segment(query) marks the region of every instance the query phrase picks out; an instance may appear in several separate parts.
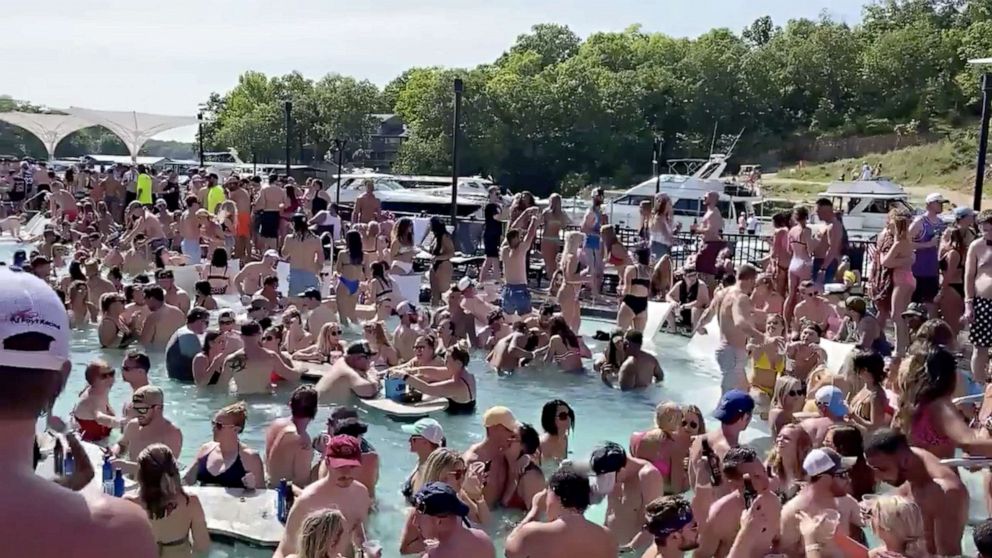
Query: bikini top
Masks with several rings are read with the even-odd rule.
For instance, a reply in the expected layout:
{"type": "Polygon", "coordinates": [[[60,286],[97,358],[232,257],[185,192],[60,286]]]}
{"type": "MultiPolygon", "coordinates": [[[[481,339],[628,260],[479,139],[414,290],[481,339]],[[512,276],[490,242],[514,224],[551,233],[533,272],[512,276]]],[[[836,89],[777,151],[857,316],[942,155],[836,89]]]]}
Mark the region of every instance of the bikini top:
{"type": "Polygon", "coordinates": [[[785,369],[785,359],[780,359],[777,365],[773,366],[772,367],[771,360],[765,351],[761,351],[757,358],[754,359],[753,367],[756,369],[773,370],[780,375],[785,369]]]}
{"type": "Polygon", "coordinates": [[[631,286],[642,286],[646,288],[650,288],[651,282],[650,278],[640,277],[640,265],[635,266],[635,277],[631,281],[631,286]]]}
{"type": "Polygon", "coordinates": [[[379,300],[382,296],[390,295],[393,291],[391,287],[387,287],[387,285],[383,279],[377,278],[376,279],[381,290],[377,293],[375,295],[376,300],[379,300]]]}
{"type": "Polygon", "coordinates": [[[915,445],[925,447],[941,446],[951,444],[952,440],[946,436],[937,433],[930,415],[930,407],[928,403],[919,407],[917,412],[914,415],[911,422],[911,438],[915,445]]]}
{"type": "Polygon", "coordinates": [[[243,479],[247,472],[242,462],[240,452],[233,463],[227,469],[216,475],[212,474],[207,467],[209,452],[198,460],[198,465],[196,481],[201,485],[206,485],[219,486],[229,488],[243,488],[244,484],[243,479]]]}
{"type": "MultiPolygon", "coordinates": [[[[664,476],[669,476],[671,472],[671,463],[670,459],[662,458],[655,458],[648,461],[664,476]]],[[[647,432],[635,432],[631,438],[631,454],[636,453],[647,432]]]]}
{"type": "Polygon", "coordinates": [[[696,301],[698,297],[699,282],[698,281],[688,288],[683,280],[680,284],[679,299],[680,303],[684,304],[696,301]]]}

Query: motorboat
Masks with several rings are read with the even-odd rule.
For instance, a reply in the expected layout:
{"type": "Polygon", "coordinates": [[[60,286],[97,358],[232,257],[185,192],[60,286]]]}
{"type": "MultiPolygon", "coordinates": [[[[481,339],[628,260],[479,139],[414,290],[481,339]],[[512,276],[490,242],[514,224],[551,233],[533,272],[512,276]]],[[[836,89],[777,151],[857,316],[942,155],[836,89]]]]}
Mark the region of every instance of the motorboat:
{"type": "MultiPolygon", "coordinates": [[[[902,209],[914,214],[918,213],[909,202],[908,195],[902,186],[884,177],[870,180],[836,181],[830,184],[820,196],[831,200],[836,210],[841,212],[844,226],[850,239],[867,239],[876,235],[885,228],[888,213],[894,209],[902,209]]],[[[815,216],[810,221],[816,223],[815,216]]]]}
{"type": "MultiPolygon", "coordinates": [[[[374,195],[379,199],[384,210],[405,214],[451,215],[450,186],[447,196],[434,194],[428,191],[406,188],[396,180],[395,175],[367,172],[366,173],[344,174],[340,176],[340,197],[338,197],[337,176],[331,176],[325,189],[330,195],[331,199],[345,205],[352,205],[359,196],[366,191],[365,182],[372,181],[374,195]]],[[[481,218],[481,211],[486,199],[469,198],[462,196],[460,192],[456,200],[457,216],[481,218]]]]}

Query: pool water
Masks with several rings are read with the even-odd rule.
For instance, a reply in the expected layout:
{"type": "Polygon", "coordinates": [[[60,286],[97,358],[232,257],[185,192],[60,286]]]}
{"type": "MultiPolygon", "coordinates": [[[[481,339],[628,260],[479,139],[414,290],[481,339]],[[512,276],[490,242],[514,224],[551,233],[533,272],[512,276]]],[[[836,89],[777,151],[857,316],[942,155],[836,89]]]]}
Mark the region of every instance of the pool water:
{"type": "MultiPolygon", "coordinates": [[[[620,393],[605,386],[595,374],[567,375],[552,367],[527,369],[503,378],[490,371],[481,351],[474,352],[469,368],[476,376],[478,388],[478,413],[468,416],[436,415],[444,427],[449,446],[462,451],[482,438],[481,413],[493,404],[510,407],[519,421],[531,423],[540,431],[540,411],[546,400],[563,399],[575,409],[576,425],[570,440],[570,459],[584,459],[598,442],[611,439],[626,447],[631,432],[652,427],[654,405],[665,400],[698,405],[706,416],[707,429],[715,428],[717,422],[708,416],[719,398],[719,377],[712,357],[690,354],[686,349],[688,338],[660,334],[645,347],[658,355],[666,376],[664,384],[637,392],[620,393]]],[[[408,436],[400,431],[399,424],[384,415],[359,409],[370,428],[366,438],[377,448],[381,463],[376,506],[367,526],[368,538],[380,540],[386,557],[399,556],[398,543],[407,511],[399,488],[417,460],[408,450],[408,436]]],[[[164,352],[151,352],[151,381],[165,391],[165,416],[183,430],[184,444],[180,462],[188,467],[200,445],[212,439],[210,418],[217,409],[240,399],[227,393],[204,390],[168,379],[164,367],[164,352]]],[[[55,412],[66,419],[85,385],[83,370],[92,359],[102,358],[119,370],[124,351],[100,349],[95,328],[75,332],[72,341],[73,369],[64,392],[55,405],[55,412]]],[[[250,415],[241,441],[260,452],[264,451],[264,430],[273,418],[290,415],[287,403],[291,387],[280,387],[274,396],[254,396],[247,398],[250,415]]],[[[270,557],[273,550],[214,541],[209,557],[270,557]]],[[[524,512],[497,511],[488,529],[502,557],[502,542],[524,512]]],[[[771,444],[766,424],[755,420],[741,438],[764,454],[771,444]]],[[[584,317],[581,331],[594,353],[602,349],[603,342],[591,341],[596,330],[610,331],[614,323],[584,317]]],[[[118,411],[130,395],[130,388],[118,376],[111,393],[111,406],[118,411]]],[[[973,503],[982,509],[978,478],[967,472],[973,503]]],[[[324,426],[329,410],[322,406],[310,429],[312,435],[324,426]]],[[[0,260],[9,260],[17,245],[0,243],[0,260]]],[[[602,521],[605,503],[588,510],[589,518],[602,521]]],[[[361,332],[345,330],[345,339],[357,339],[361,332]]]]}

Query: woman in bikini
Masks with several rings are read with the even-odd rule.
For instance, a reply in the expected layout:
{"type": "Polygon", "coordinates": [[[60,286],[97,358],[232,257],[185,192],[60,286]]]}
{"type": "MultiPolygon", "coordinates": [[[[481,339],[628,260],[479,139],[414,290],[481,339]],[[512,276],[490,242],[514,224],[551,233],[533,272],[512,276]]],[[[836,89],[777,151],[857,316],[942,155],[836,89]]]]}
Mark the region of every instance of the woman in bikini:
{"type": "Polygon", "coordinates": [[[210,263],[199,270],[201,279],[208,281],[211,287],[211,294],[216,295],[222,295],[227,294],[229,290],[233,292],[232,281],[234,275],[229,267],[228,257],[228,253],[226,249],[221,246],[213,250],[210,263]]]}
{"type": "Polygon", "coordinates": [[[191,368],[195,384],[200,387],[220,385],[227,390],[227,383],[220,384],[220,380],[224,371],[224,362],[229,353],[226,342],[227,337],[214,329],[206,332],[201,350],[193,358],[191,368]]]}
{"type": "Polygon", "coordinates": [[[659,260],[665,256],[670,255],[674,240],[674,233],[675,229],[672,203],[670,198],[664,194],[656,196],[653,212],[650,219],[648,236],[649,234],[651,255],[655,260],[659,260]]]}
{"type": "Polygon", "coordinates": [[[504,508],[530,510],[536,495],[548,488],[543,473],[538,463],[539,458],[540,440],[539,435],[532,425],[522,422],[517,429],[516,436],[512,438],[506,452],[510,468],[508,472],[507,484],[511,486],[503,496],[501,503],[504,508]]]}
{"type": "Polygon", "coordinates": [[[586,272],[580,272],[581,249],[585,241],[585,235],[577,231],[570,231],[565,234],[564,248],[559,269],[562,276],[561,285],[557,292],[557,299],[561,308],[561,312],[570,328],[574,331],[579,329],[581,322],[580,306],[578,300],[582,285],[588,280],[586,272]]]}
{"type": "Polygon", "coordinates": [[[137,492],[128,494],[125,498],[141,507],[147,514],[158,548],[158,556],[165,558],[191,558],[195,555],[205,555],[210,547],[210,539],[203,508],[197,496],[188,494],[184,491],[177,463],[170,449],[162,444],[152,444],[141,451],[138,457],[137,492]]]}
{"type": "Polygon", "coordinates": [[[618,277],[624,277],[627,266],[631,264],[631,258],[626,248],[620,241],[616,233],[616,229],[614,225],[603,225],[601,229],[601,237],[603,249],[603,254],[605,265],[610,266],[614,266],[618,277]]]}
{"type": "Polygon", "coordinates": [[[376,356],[373,362],[373,366],[381,370],[395,366],[399,364],[399,357],[397,351],[391,344],[385,331],[382,321],[367,321],[363,323],[363,337],[369,344],[376,356]]]}
{"type": "Polygon", "coordinates": [[[540,252],[543,260],[545,276],[550,277],[556,268],[557,256],[562,246],[561,233],[564,228],[570,224],[570,220],[562,209],[561,195],[555,193],[548,197],[548,207],[542,211],[541,217],[542,233],[540,239],[540,252]]]}
{"type": "Polygon", "coordinates": [[[797,422],[795,414],[801,411],[805,402],[806,392],[802,382],[797,377],[786,375],[780,375],[776,380],[771,403],[768,420],[771,434],[775,437],[788,424],[797,422]]]}
{"type": "Polygon", "coordinates": [[[299,350],[312,345],[314,339],[313,335],[304,328],[302,324],[302,316],[300,312],[297,308],[291,306],[284,313],[282,319],[282,324],[285,330],[284,341],[281,348],[291,354],[295,353],[299,350]]]}
{"type": "Polygon", "coordinates": [[[219,205],[217,220],[220,226],[224,241],[224,246],[229,253],[233,253],[235,246],[235,238],[238,228],[238,213],[237,206],[233,200],[226,200],[219,205]]]}
{"type": "Polygon", "coordinates": [[[429,277],[431,292],[431,306],[437,306],[441,304],[441,295],[450,288],[453,270],[451,260],[455,253],[455,247],[454,242],[446,227],[439,217],[430,218],[430,230],[433,236],[433,241],[430,252],[434,259],[430,269],[429,277]]]}
{"type": "Polygon", "coordinates": [[[219,308],[218,304],[212,293],[212,287],[209,281],[205,280],[199,280],[194,285],[194,297],[193,306],[199,306],[209,311],[216,310],[219,308]]]}
{"type": "Polygon", "coordinates": [[[78,427],[81,440],[98,444],[109,441],[109,436],[114,429],[123,425],[126,420],[116,416],[109,403],[109,393],[114,384],[115,372],[107,363],[101,360],[95,360],[86,367],[84,375],[88,386],[80,393],[80,399],[72,410],[72,415],[78,427]]]}
{"type": "Polygon", "coordinates": [[[894,359],[898,361],[905,355],[910,343],[910,333],[907,321],[902,317],[902,313],[906,310],[916,286],[916,280],[912,271],[912,266],[914,259],[914,252],[913,243],[908,234],[911,216],[908,211],[893,210],[889,215],[888,230],[894,241],[887,251],[881,254],[881,265],[891,270],[892,276],[891,316],[895,324],[895,354],[894,359]]]}
{"type": "Polygon", "coordinates": [[[97,322],[99,318],[99,312],[96,306],[88,301],[89,289],[86,283],[82,281],[74,281],[70,286],[68,293],[68,311],[70,320],[70,324],[73,329],[80,329],[97,322]]]}
{"type": "Polygon", "coordinates": [[[336,299],[341,326],[346,326],[351,322],[357,321],[356,308],[358,301],[358,291],[361,282],[366,279],[367,273],[364,263],[364,255],[362,251],[362,240],[361,235],[358,231],[352,230],[345,235],[346,250],[339,253],[335,266],[335,271],[337,276],[336,299]]]}
{"type": "MultiPolygon", "coordinates": [[[[631,456],[650,462],[662,476],[666,487],[674,486],[672,476],[684,474],[684,469],[681,462],[675,463],[672,458],[676,432],[681,427],[684,417],[683,412],[678,404],[671,402],[659,403],[655,408],[654,421],[656,427],[647,431],[633,433],[630,438],[629,447],[631,456]]],[[[685,478],[676,483],[680,486],[685,483],[685,478]]]]}
{"type": "Polygon", "coordinates": [[[309,362],[322,363],[330,363],[342,354],[344,349],[341,339],[342,330],[340,325],[335,322],[329,322],[324,324],[321,328],[317,337],[316,343],[307,347],[303,348],[292,354],[292,359],[309,362]]]}
{"type": "Polygon", "coordinates": [[[756,407],[762,419],[767,421],[777,379],[785,370],[785,348],[786,344],[785,333],[786,328],[784,318],[779,314],[771,314],[765,322],[765,335],[763,343],[749,343],[748,347],[752,362],[752,368],[749,380],[751,387],[751,394],[756,403],[756,407]]]}
{"type": "Polygon", "coordinates": [[[389,249],[390,261],[392,261],[391,274],[400,275],[408,275],[413,273],[413,260],[418,250],[414,242],[414,225],[411,219],[405,217],[400,219],[392,229],[392,236],[389,249]]]}
{"type": "Polygon", "coordinates": [[[765,327],[767,319],[773,315],[777,315],[781,316],[784,308],[784,299],[780,293],[775,289],[774,281],[771,275],[767,273],[760,273],[756,280],[754,290],[750,296],[755,326],[759,331],[765,327]]]}
{"type": "Polygon", "coordinates": [[[381,235],[381,231],[379,223],[375,221],[370,221],[364,228],[359,230],[362,232],[363,250],[366,264],[376,261],[379,261],[389,257],[389,248],[387,239],[381,235]]]}
{"type": "Polygon", "coordinates": [[[184,477],[184,484],[191,485],[195,483],[202,486],[218,486],[226,488],[242,488],[250,490],[265,486],[264,466],[260,454],[240,441],[240,435],[244,430],[247,419],[247,407],[243,401],[222,408],[212,418],[213,434],[213,441],[203,444],[198,450],[193,464],[187,471],[184,477]]]}
{"type": "Polygon", "coordinates": [[[541,426],[545,433],[541,435],[540,450],[541,462],[556,465],[568,457],[569,437],[575,426],[575,412],[564,400],[555,399],[544,404],[541,414],[541,426]]]}
{"type": "Polygon", "coordinates": [[[375,318],[382,321],[392,317],[395,305],[394,283],[387,277],[386,272],[388,265],[385,261],[377,261],[372,263],[370,267],[371,273],[371,278],[368,283],[370,293],[374,302],[375,308],[375,318]]]}
{"type": "Polygon", "coordinates": [[[660,257],[654,265],[651,278],[651,291],[650,298],[653,300],[663,300],[673,285],[673,267],[671,257],[667,254],[660,257]]]}
{"type": "Polygon", "coordinates": [[[627,267],[622,276],[622,285],[619,293],[622,297],[619,310],[617,314],[617,328],[624,330],[632,329],[643,332],[647,319],[647,309],[651,288],[650,250],[646,247],[641,247],[635,253],[636,263],[627,267]]]}
{"type": "Polygon", "coordinates": [[[804,207],[797,207],[793,212],[793,218],[796,224],[788,232],[787,238],[789,243],[789,249],[790,259],[788,269],[789,280],[785,305],[785,316],[787,324],[791,322],[794,309],[798,301],[798,289],[801,282],[810,279],[812,271],[812,253],[811,249],[812,233],[807,226],[808,210],[804,207]]]}
{"type": "Polygon", "coordinates": [[[591,358],[591,352],[580,340],[569,326],[566,320],[561,314],[551,317],[549,330],[550,338],[549,343],[543,351],[545,362],[555,362],[563,372],[582,373],[585,371],[582,358],[591,358]]]}
{"type": "Polygon", "coordinates": [[[119,292],[103,293],[100,300],[101,310],[101,316],[98,328],[98,334],[102,348],[122,348],[135,339],[130,330],[124,323],[121,317],[125,306],[125,299],[119,292]]]}
{"type": "Polygon", "coordinates": [[[890,405],[884,386],[886,375],[884,358],[877,353],[870,351],[858,351],[853,358],[853,368],[863,386],[859,392],[849,399],[848,405],[850,412],[848,419],[867,434],[891,424],[891,418],[894,411],[890,405]]]}
{"type": "Polygon", "coordinates": [[[956,335],[962,329],[961,318],[964,313],[964,264],[967,248],[964,244],[964,236],[962,230],[953,225],[944,230],[939,251],[939,266],[941,273],[941,282],[940,289],[934,300],[940,312],[941,317],[946,321],[956,335]]]}
{"type": "Polygon", "coordinates": [[[872,258],[868,278],[868,292],[876,310],[876,317],[881,330],[885,331],[891,312],[893,286],[893,270],[883,265],[881,255],[890,251],[895,240],[890,231],[889,223],[894,213],[890,212],[887,217],[886,225],[879,234],[876,241],[875,250],[876,257],[872,258]]]}
{"type": "Polygon", "coordinates": [[[765,463],[772,485],[772,489],[779,494],[792,495],[808,480],[802,465],[807,454],[814,448],[809,434],[797,424],[785,424],[776,434],[773,446],[765,463]]]}
{"type": "Polygon", "coordinates": [[[469,349],[462,341],[448,349],[444,362],[445,370],[432,370],[413,367],[409,368],[395,368],[393,373],[405,381],[408,386],[426,395],[445,398],[448,402],[447,413],[452,414],[472,414],[475,410],[477,389],[475,377],[466,369],[470,359],[469,349]],[[448,378],[435,381],[425,381],[418,376],[425,373],[446,374],[448,378]]]}

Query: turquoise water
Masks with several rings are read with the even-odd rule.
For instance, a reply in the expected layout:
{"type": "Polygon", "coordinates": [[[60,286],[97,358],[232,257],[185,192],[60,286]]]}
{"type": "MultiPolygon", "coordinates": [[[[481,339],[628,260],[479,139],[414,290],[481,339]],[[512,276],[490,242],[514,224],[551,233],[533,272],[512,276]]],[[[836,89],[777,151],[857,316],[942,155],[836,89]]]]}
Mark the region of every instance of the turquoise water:
{"type": "MultiPolygon", "coordinates": [[[[663,385],[634,393],[621,393],[605,387],[596,375],[566,375],[554,368],[533,368],[505,378],[490,372],[480,351],[475,353],[469,367],[478,380],[478,414],[471,416],[437,416],[444,426],[449,446],[462,451],[482,438],[481,412],[495,404],[511,407],[518,420],[531,423],[539,430],[540,409],[547,400],[563,399],[575,409],[576,425],[570,444],[573,459],[583,459],[599,441],[612,440],[626,446],[630,433],[652,426],[654,405],[667,400],[698,405],[706,416],[707,428],[713,428],[716,422],[708,416],[719,397],[719,383],[713,359],[688,354],[686,337],[659,335],[646,347],[656,353],[667,377],[663,385]]],[[[382,541],[385,557],[398,557],[398,541],[405,516],[405,503],[398,489],[415,463],[415,456],[408,452],[408,436],[400,431],[399,424],[378,413],[359,410],[370,428],[366,438],[377,448],[381,462],[376,509],[368,524],[369,537],[382,541]]],[[[180,462],[189,464],[201,444],[211,439],[210,418],[217,409],[239,399],[229,394],[203,390],[168,380],[164,367],[164,355],[160,352],[149,354],[152,361],[151,382],[162,387],[166,395],[165,415],[183,430],[184,446],[180,462]]],[[[82,371],[91,359],[102,358],[119,370],[124,351],[100,349],[94,329],[75,332],[72,343],[73,367],[66,389],[55,405],[55,412],[66,419],[85,384],[82,371]]],[[[262,452],[265,429],[271,420],[290,414],[286,404],[291,388],[283,387],[275,395],[249,397],[249,420],[242,437],[244,443],[262,452]]],[[[209,557],[271,557],[272,550],[214,541],[209,557]]],[[[488,530],[501,552],[502,542],[523,512],[497,512],[488,530]]],[[[771,444],[765,424],[755,420],[742,439],[764,453],[771,444]]],[[[590,339],[594,331],[612,329],[613,323],[584,317],[582,332],[594,353],[603,345],[590,339]]],[[[972,516],[984,515],[978,476],[964,473],[972,494],[972,516]]],[[[111,404],[116,411],[129,398],[131,389],[118,377],[111,393],[111,404]]],[[[329,410],[321,407],[311,429],[312,435],[325,423],[329,410]]],[[[0,260],[8,260],[16,245],[0,244],[0,260]]],[[[589,518],[603,519],[602,505],[589,511],[589,518]]],[[[356,339],[359,331],[346,332],[345,338],[356,339]]],[[[971,548],[969,530],[967,547],[971,548]]]]}

